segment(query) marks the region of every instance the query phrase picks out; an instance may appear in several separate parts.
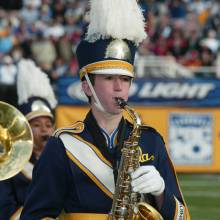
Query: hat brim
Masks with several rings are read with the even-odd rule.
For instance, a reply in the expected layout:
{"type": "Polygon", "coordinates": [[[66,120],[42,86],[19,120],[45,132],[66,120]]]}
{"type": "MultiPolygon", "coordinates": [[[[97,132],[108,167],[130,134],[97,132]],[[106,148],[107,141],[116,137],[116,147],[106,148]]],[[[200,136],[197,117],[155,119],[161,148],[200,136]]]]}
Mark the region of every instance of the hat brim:
{"type": "Polygon", "coordinates": [[[24,116],[27,118],[28,122],[29,121],[38,117],[51,117],[49,118],[54,119],[54,117],[52,113],[48,112],[37,111],[35,112],[31,112],[24,116]]]}
{"type": "Polygon", "coordinates": [[[105,74],[120,75],[124,75],[129,76],[133,78],[134,76],[134,70],[133,65],[125,61],[117,60],[104,60],[106,61],[102,61],[89,64],[81,69],[80,72],[80,79],[82,80],[86,73],[87,74],[105,74]]]}
{"type": "Polygon", "coordinates": [[[98,74],[103,75],[101,74],[116,75],[121,75],[128,76],[133,78],[134,76],[135,75],[131,72],[127,70],[123,69],[104,69],[100,70],[92,71],[91,74],[98,74]]]}

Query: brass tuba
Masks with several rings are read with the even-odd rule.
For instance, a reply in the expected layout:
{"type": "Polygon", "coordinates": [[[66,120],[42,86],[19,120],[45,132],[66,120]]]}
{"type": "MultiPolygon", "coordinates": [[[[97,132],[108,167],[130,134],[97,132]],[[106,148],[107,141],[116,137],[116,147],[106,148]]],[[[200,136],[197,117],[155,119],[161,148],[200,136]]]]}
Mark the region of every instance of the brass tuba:
{"type": "Polygon", "coordinates": [[[21,112],[11,105],[7,103],[0,101],[0,180],[4,180],[9,178],[15,175],[21,171],[25,165],[29,160],[31,156],[33,148],[33,136],[31,128],[26,118],[21,112]]]}
{"type": "Polygon", "coordinates": [[[117,98],[116,100],[121,107],[121,108],[125,109],[133,121],[133,129],[128,139],[124,142],[122,150],[122,154],[119,167],[118,174],[115,191],[113,198],[113,202],[111,211],[108,216],[108,220],[163,220],[163,218],[159,212],[155,208],[149,204],[143,201],[143,195],[138,193],[132,192],[131,185],[131,180],[130,173],[135,170],[140,166],[139,161],[140,153],[138,145],[141,133],[141,127],[142,125],[141,120],[137,113],[130,107],[127,104],[124,100],[117,98]]]}

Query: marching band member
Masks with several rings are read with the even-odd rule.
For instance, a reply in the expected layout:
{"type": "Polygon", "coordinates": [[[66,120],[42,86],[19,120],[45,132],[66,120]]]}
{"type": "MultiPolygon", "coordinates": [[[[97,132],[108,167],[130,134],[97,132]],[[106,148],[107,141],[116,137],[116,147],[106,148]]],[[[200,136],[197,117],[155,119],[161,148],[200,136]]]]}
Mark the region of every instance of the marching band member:
{"type": "MultiPolygon", "coordinates": [[[[112,205],[118,166],[120,160],[121,148],[132,130],[132,124],[123,117],[121,108],[116,101],[117,97],[127,101],[130,87],[134,76],[134,70],[133,66],[135,52],[138,45],[146,36],[144,29],[144,23],[142,14],[136,0],[92,0],[90,6],[90,22],[85,39],[80,42],[76,52],[80,68],[80,78],[82,82],[82,89],[89,99],[90,109],[84,121],[78,121],[71,127],[57,130],[49,140],[44,152],[34,168],[33,178],[20,220],[36,220],[46,217],[56,218],[61,212],[65,220],[91,220],[108,219],[108,215],[111,210],[112,205]]],[[[169,157],[162,137],[155,129],[144,126],[139,142],[140,156],[140,167],[131,174],[131,182],[132,190],[148,197],[149,202],[161,215],[166,220],[182,220],[190,219],[187,208],[180,190],[175,172],[171,161],[169,157]]]]}
{"type": "Polygon", "coordinates": [[[19,219],[20,214],[27,194],[27,189],[30,184],[32,177],[32,173],[33,167],[35,163],[38,159],[44,148],[49,137],[53,134],[54,130],[54,120],[53,109],[56,105],[56,101],[55,96],[49,82],[47,75],[40,70],[31,60],[21,60],[18,66],[18,81],[17,86],[19,110],[24,114],[28,121],[32,130],[34,146],[33,147],[33,152],[29,162],[27,163],[22,171],[16,175],[6,180],[0,181],[0,220],[12,220],[19,219]]]}

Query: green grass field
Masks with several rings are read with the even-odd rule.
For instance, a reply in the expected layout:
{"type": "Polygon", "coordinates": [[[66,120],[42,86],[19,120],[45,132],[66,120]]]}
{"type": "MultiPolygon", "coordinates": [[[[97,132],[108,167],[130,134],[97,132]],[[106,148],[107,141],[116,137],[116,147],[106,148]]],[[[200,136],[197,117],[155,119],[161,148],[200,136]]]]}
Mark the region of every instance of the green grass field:
{"type": "Polygon", "coordinates": [[[190,215],[192,220],[220,220],[220,175],[208,174],[178,174],[179,182],[186,202],[189,209],[190,215]]]}

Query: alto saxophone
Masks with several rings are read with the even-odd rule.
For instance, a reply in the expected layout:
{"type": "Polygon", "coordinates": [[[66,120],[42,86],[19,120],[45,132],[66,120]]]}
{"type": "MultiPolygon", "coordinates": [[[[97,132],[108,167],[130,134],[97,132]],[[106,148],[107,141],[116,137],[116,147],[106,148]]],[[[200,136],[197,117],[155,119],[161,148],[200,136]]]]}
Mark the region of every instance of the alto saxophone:
{"type": "Polygon", "coordinates": [[[141,127],[142,125],[141,120],[137,113],[130,107],[127,104],[124,100],[117,98],[116,100],[122,109],[123,108],[127,112],[133,121],[133,129],[128,139],[123,143],[122,152],[120,163],[118,171],[118,174],[115,191],[113,198],[112,209],[108,216],[108,220],[163,220],[163,218],[159,212],[153,207],[147,203],[143,202],[143,195],[139,193],[132,192],[131,185],[131,178],[130,174],[140,166],[139,161],[140,153],[138,145],[141,133],[141,127]]]}

